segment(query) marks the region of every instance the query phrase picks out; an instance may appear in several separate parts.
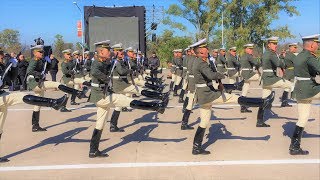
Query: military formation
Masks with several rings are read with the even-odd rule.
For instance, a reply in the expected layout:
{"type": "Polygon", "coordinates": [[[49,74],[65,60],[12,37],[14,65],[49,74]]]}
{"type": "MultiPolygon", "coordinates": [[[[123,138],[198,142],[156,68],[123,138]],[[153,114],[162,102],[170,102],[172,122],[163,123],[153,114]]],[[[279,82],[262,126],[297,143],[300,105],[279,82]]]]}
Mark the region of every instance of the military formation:
{"type": "MultiPolygon", "coordinates": [[[[121,112],[136,109],[164,113],[170,99],[178,97],[178,102],[183,104],[181,126],[181,130],[191,130],[195,129],[189,123],[190,114],[195,111],[194,106],[199,105],[200,122],[195,131],[193,143],[190,147],[193,155],[206,155],[211,153],[202,147],[204,136],[212,115],[212,105],[218,104],[237,103],[241,106],[240,113],[252,113],[250,107],[258,107],[256,128],[266,128],[271,127],[264,121],[264,115],[267,111],[271,110],[275,95],[273,88],[280,88],[284,90],[281,99],[281,108],[294,108],[289,103],[289,98],[297,100],[298,112],[298,121],[291,139],[289,150],[290,155],[306,155],[310,153],[300,147],[302,134],[307,123],[310,112],[312,100],[320,99],[320,86],[315,80],[315,76],[320,74],[320,63],[315,54],[319,45],[319,35],[302,36],[303,50],[297,55],[297,43],[289,44],[289,51],[277,54],[278,37],[271,37],[266,40],[267,48],[262,56],[261,61],[254,57],[254,44],[249,43],[244,45],[244,55],[238,56],[236,47],[215,49],[210,54],[206,38],[188,46],[186,49],[174,49],[171,69],[172,77],[169,87],[169,91],[163,92],[165,88],[164,80],[157,76],[162,73],[159,59],[154,52],[149,60],[145,59],[141,52],[129,47],[124,48],[121,44],[113,44],[109,39],[95,43],[95,57],[90,59],[90,51],[85,51],[82,56],[80,52],[69,49],[63,50],[63,61],[61,65],[63,75],[60,82],[46,80],[46,72],[50,65],[43,57],[43,45],[38,45],[31,47],[33,58],[29,63],[26,74],[27,88],[36,95],[29,95],[24,92],[15,93],[1,92],[0,107],[0,139],[2,134],[8,107],[20,103],[26,103],[34,106],[31,118],[31,132],[41,132],[47,129],[40,127],[40,112],[42,106],[51,107],[62,112],[71,112],[67,107],[69,96],[71,105],[80,105],[75,100],[85,98],[97,107],[96,122],[90,142],[89,151],[89,158],[105,157],[109,156],[99,150],[100,139],[107,122],[109,112],[114,108],[110,121],[110,133],[126,131],[118,127],[118,122],[121,112]],[[262,89],[262,98],[247,97],[250,86],[253,81],[260,82],[262,89]],[[66,94],[62,97],[57,99],[45,98],[45,92],[49,89],[60,90],[66,94]],[[153,99],[153,101],[143,101],[134,98],[144,96],[153,99]],[[235,90],[241,91],[241,97],[231,92],[235,90]],[[222,80],[228,78],[228,83],[223,84],[222,80]],[[86,95],[89,90],[91,95],[86,95]]],[[[0,84],[2,89],[4,79],[12,65],[1,65],[4,55],[3,51],[0,51],[0,84]]],[[[0,158],[0,162],[8,162],[7,158],[0,158]]]]}

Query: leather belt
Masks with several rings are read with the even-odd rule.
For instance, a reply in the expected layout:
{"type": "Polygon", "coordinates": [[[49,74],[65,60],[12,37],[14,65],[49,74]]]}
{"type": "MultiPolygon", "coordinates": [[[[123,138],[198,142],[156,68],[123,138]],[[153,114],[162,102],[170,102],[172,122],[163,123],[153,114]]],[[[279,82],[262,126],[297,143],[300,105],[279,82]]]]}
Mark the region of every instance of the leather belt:
{"type": "Polygon", "coordinates": [[[189,75],[189,77],[194,78],[194,75],[189,75]]]}
{"type": "Polygon", "coordinates": [[[101,84],[91,83],[91,86],[94,87],[101,87],[99,88],[105,87],[105,84],[101,84]]]}
{"type": "Polygon", "coordinates": [[[127,78],[127,76],[114,76],[111,78],[116,79],[127,78]]]}
{"type": "Polygon", "coordinates": [[[302,81],[307,80],[311,80],[311,78],[300,77],[296,77],[295,76],[296,80],[302,81]]]}
{"type": "Polygon", "coordinates": [[[212,86],[212,82],[207,83],[209,84],[196,84],[195,86],[200,88],[203,87],[212,86]]]}
{"type": "Polygon", "coordinates": [[[274,72],[274,70],[270,69],[264,69],[263,72],[274,72]]]}
{"type": "Polygon", "coordinates": [[[252,70],[254,69],[244,68],[241,70],[252,70]]]}

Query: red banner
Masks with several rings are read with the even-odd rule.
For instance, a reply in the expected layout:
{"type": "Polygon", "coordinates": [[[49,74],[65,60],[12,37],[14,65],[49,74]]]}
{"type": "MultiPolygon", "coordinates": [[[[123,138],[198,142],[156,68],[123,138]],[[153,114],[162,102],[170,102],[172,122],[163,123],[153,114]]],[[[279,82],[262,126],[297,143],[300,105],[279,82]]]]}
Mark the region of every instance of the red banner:
{"type": "Polygon", "coordinates": [[[78,37],[82,37],[82,24],[80,20],[78,20],[77,23],[77,35],[78,37]]]}

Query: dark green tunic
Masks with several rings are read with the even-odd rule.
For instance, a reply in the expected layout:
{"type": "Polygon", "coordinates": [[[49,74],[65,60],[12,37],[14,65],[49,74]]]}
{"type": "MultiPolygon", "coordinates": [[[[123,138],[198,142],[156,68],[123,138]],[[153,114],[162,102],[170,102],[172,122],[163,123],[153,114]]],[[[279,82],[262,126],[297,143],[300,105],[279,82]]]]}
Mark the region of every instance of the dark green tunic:
{"type": "Polygon", "coordinates": [[[187,70],[188,72],[187,67],[188,60],[192,57],[190,55],[186,55],[183,59],[183,71],[182,75],[183,79],[187,74],[187,70]]]}
{"type": "Polygon", "coordinates": [[[42,60],[35,60],[33,59],[29,61],[29,64],[27,70],[27,76],[32,75],[35,77],[33,78],[28,78],[27,85],[27,86],[29,90],[33,90],[37,85],[38,87],[38,83],[41,78],[41,74],[44,68],[45,62],[42,60]]]}
{"type": "Polygon", "coordinates": [[[238,70],[236,69],[240,69],[240,64],[236,57],[237,56],[233,56],[230,54],[229,58],[227,60],[227,68],[236,68],[234,69],[228,69],[228,75],[229,77],[234,76],[237,72],[238,70]]]}
{"type": "Polygon", "coordinates": [[[241,74],[241,75],[243,78],[243,79],[247,80],[254,76],[255,74],[255,72],[253,70],[254,67],[258,67],[259,65],[259,61],[255,60],[252,55],[245,53],[241,58],[240,60],[241,66],[242,69],[250,69],[248,70],[242,70],[241,74]]]}
{"type": "MultiPolygon", "coordinates": [[[[220,75],[216,72],[213,72],[211,68],[209,67],[208,63],[204,61],[199,58],[194,59],[193,69],[193,73],[195,77],[194,81],[195,79],[196,84],[205,84],[212,83],[212,80],[217,80],[218,75],[220,75]]],[[[207,86],[203,87],[196,87],[196,97],[199,105],[201,105],[209,103],[215,100],[221,96],[221,92],[220,92],[216,90],[211,86],[207,86]]]]}
{"type": "MultiPolygon", "coordinates": [[[[109,81],[108,76],[110,72],[111,68],[111,62],[109,61],[104,61],[94,60],[91,65],[91,71],[92,79],[92,83],[101,85],[108,84],[109,81]]],[[[91,90],[90,102],[95,103],[104,98],[103,88],[99,87],[92,87],[91,90]]]]}
{"type": "Polygon", "coordinates": [[[127,76],[128,76],[130,70],[127,67],[127,66],[123,60],[117,60],[117,62],[115,66],[115,68],[113,72],[113,92],[118,93],[131,85],[128,80],[127,76]],[[120,78],[115,78],[118,77],[120,78]]]}
{"type": "Polygon", "coordinates": [[[74,64],[72,60],[68,61],[65,61],[61,63],[61,67],[63,75],[62,78],[65,85],[66,83],[66,85],[71,81],[73,81],[73,77],[75,72],[73,70],[75,64],[74,64]]]}
{"type": "Polygon", "coordinates": [[[296,99],[299,100],[310,98],[314,96],[320,92],[320,84],[316,83],[314,79],[315,76],[320,74],[320,63],[319,59],[317,59],[315,55],[306,50],[304,50],[293,60],[294,66],[294,75],[297,77],[307,78],[311,78],[311,80],[299,80],[296,82],[294,90],[296,95],[296,99]]]}
{"type": "Polygon", "coordinates": [[[294,68],[293,59],[297,56],[295,55],[291,52],[287,52],[284,58],[283,57],[285,64],[285,70],[284,79],[291,80],[295,79],[294,78],[294,68]]]}
{"type": "Polygon", "coordinates": [[[227,63],[225,56],[219,55],[217,59],[216,60],[217,71],[221,73],[224,73],[228,70],[224,67],[226,67],[226,63],[227,63]]]}
{"type": "Polygon", "coordinates": [[[174,74],[178,76],[182,76],[183,70],[183,62],[182,58],[174,58],[174,65],[176,66],[176,70],[174,74]]]}
{"type": "Polygon", "coordinates": [[[194,76],[193,71],[193,65],[196,59],[196,57],[194,56],[190,56],[190,60],[189,58],[187,65],[188,75],[188,88],[187,86],[188,91],[191,91],[189,92],[194,93],[195,91],[195,84],[194,77],[191,76],[194,76]]]}
{"type": "Polygon", "coordinates": [[[263,54],[262,59],[262,67],[264,71],[267,70],[273,70],[273,72],[263,72],[262,76],[263,86],[269,86],[277,82],[282,79],[276,75],[277,69],[277,67],[284,68],[285,66],[284,61],[281,59],[277,57],[276,52],[270,51],[272,50],[267,49],[265,53],[263,54]]]}

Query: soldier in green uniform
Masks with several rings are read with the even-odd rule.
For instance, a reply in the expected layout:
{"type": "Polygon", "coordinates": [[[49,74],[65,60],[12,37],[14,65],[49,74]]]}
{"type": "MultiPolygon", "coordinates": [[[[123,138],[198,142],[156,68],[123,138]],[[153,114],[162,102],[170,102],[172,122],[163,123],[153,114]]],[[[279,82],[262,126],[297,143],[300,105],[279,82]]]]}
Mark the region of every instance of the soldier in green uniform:
{"type": "Polygon", "coordinates": [[[216,60],[217,60],[219,52],[219,50],[217,49],[213,49],[212,52],[212,57],[216,60]]]}
{"type": "Polygon", "coordinates": [[[89,51],[85,51],[84,54],[84,60],[83,67],[84,65],[83,72],[85,81],[89,81],[91,80],[90,73],[91,69],[91,65],[92,61],[89,56],[90,52],[89,51]]]}
{"type": "Polygon", "coordinates": [[[320,63],[319,58],[316,57],[315,53],[319,47],[319,38],[320,34],[315,34],[317,35],[313,35],[302,37],[303,43],[303,51],[296,56],[293,61],[294,65],[294,74],[297,82],[295,83],[294,92],[296,95],[298,110],[298,121],[291,139],[291,143],[289,149],[290,155],[306,155],[310,153],[306,150],[302,150],[300,146],[301,142],[301,138],[303,134],[304,128],[306,126],[310,112],[312,100],[320,100],[320,86],[315,80],[315,76],[320,74],[320,63]]]}
{"type": "Polygon", "coordinates": [[[226,49],[225,48],[220,48],[219,51],[218,59],[217,57],[215,64],[216,63],[217,68],[218,72],[225,74],[227,70],[226,67],[227,62],[225,57],[226,51],[226,49]]]}
{"type": "MultiPolygon", "coordinates": [[[[141,95],[152,98],[163,100],[167,99],[169,95],[169,93],[162,93],[155,91],[148,91],[138,86],[131,84],[128,79],[128,75],[132,74],[133,70],[132,69],[128,69],[128,66],[124,60],[124,54],[122,46],[122,44],[116,44],[111,47],[112,48],[113,48],[115,55],[116,59],[113,60],[117,63],[116,64],[112,75],[113,83],[113,92],[120,94],[123,94],[127,96],[131,96],[134,94],[139,96],[141,95]]],[[[119,117],[121,110],[120,106],[114,109],[110,122],[110,132],[123,132],[124,130],[117,127],[119,117]]]]}
{"type": "Polygon", "coordinates": [[[239,73],[238,73],[240,69],[240,62],[238,60],[237,53],[236,55],[237,50],[236,47],[232,47],[230,48],[229,49],[229,58],[227,60],[227,71],[229,79],[229,83],[232,84],[234,84],[235,83],[237,78],[239,77],[239,73]]]}
{"type": "Polygon", "coordinates": [[[177,57],[177,53],[174,49],[172,52],[173,52],[173,58],[171,62],[172,64],[170,71],[172,75],[172,76],[169,89],[173,91],[174,89],[174,85],[176,80],[176,76],[175,73],[177,68],[175,64],[175,60],[177,57]]]}
{"type": "MultiPolygon", "coordinates": [[[[245,82],[244,83],[241,96],[247,96],[248,91],[250,87],[250,83],[254,81],[258,81],[260,79],[260,75],[259,74],[254,72],[253,70],[254,68],[259,69],[260,64],[257,60],[253,58],[253,52],[254,44],[246,44],[244,45],[245,51],[244,55],[240,58],[241,68],[241,75],[245,82]]],[[[241,112],[244,113],[249,112],[253,112],[244,106],[241,106],[241,112]]]]}
{"type": "Polygon", "coordinates": [[[182,76],[183,80],[183,84],[179,97],[179,101],[177,102],[181,103],[184,103],[184,95],[187,88],[188,82],[188,72],[187,67],[188,61],[191,57],[191,52],[189,47],[184,50],[186,54],[183,58],[183,71],[182,76]]]}
{"type": "Polygon", "coordinates": [[[262,57],[262,66],[263,70],[262,79],[263,86],[262,84],[263,89],[262,98],[265,98],[271,94],[272,88],[283,88],[284,90],[283,97],[282,95],[281,102],[281,107],[289,107],[292,106],[288,104],[288,95],[290,91],[291,93],[291,88],[293,84],[289,81],[282,78],[277,75],[277,68],[284,68],[285,66],[283,59],[280,59],[277,53],[276,53],[278,41],[278,37],[271,37],[267,39],[267,41],[268,47],[262,57]]]}
{"type": "MultiPolygon", "coordinates": [[[[83,86],[83,83],[86,81],[84,77],[85,77],[83,69],[83,60],[81,55],[79,51],[74,51],[72,54],[72,55],[74,58],[73,63],[73,67],[74,73],[72,77],[72,81],[74,89],[79,90],[82,88],[83,93],[83,97],[81,98],[87,98],[87,96],[85,95],[88,90],[86,86],[83,86]]],[[[75,105],[79,104],[77,102],[76,104],[75,101],[70,101],[75,103],[72,103],[75,105]]],[[[72,100],[72,96],[71,99],[72,100]]]]}
{"type": "Polygon", "coordinates": [[[192,153],[194,155],[204,154],[202,155],[210,154],[210,152],[203,149],[202,147],[202,143],[206,128],[208,125],[211,117],[212,109],[212,104],[229,103],[233,103],[237,102],[241,105],[256,107],[259,107],[259,109],[264,109],[271,105],[274,98],[274,93],[271,93],[271,95],[265,99],[257,98],[252,98],[240,97],[234,94],[224,94],[219,91],[215,90],[211,84],[213,80],[220,80],[224,78],[224,74],[217,72],[213,72],[209,66],[207,62],[208,54],[206,39],[203,39],[194,45],[196,54],[198,58],[194,62],[192,71],[194,75],[194,79],[196,83],[196,97],[197,101],[200,106],[200,116],[201,120],[194,137],[192,153]]]}
{"type": "MultiPolygon", "coordinates": [[[[92,62],[91,71],[92,78],[91,89],[91,95],[90,102],[95,103],[97,107],[97,120],[96,125],[91,138],[89,156],[90,158],[101,157],[106,157],[109,155],[104,154],[99,151],[99,145],[102,132],[106,122],[108,113],[111,107],[129,107],[146,110],[156,111],[163,114],[169,100],[165,100],[164,102],[146,102],[135,100],[122,94],[114,92],[120,87],[110,86],[113,71],[117,68],[115,68],[119,61],[111,61],[110,42],[109,40],[105,41],[95,43],[96,50],[97,54],[97,58],[92,62]]],[[[113,82],[114,85],[119,83],[117,82],[113,82]]]]}
{"type": "MultiPolygon", "coordinates": [[[[79,97],[81,98],[84,94],[82,92],[68,87],[63,85],[58,82],[48,81],[45,80],[46,64],[47,62],[43,60],[43,45],[38,45],[31,48],[31,49],[33,53],[34,57],[31,61],[30,59],[29,65],[27,69],[27,81],[28,89],[30,89],[34,91],[36,96],[44,97],[44,92],[48,89],[59,89],[64,92],[70,94],[74,94],[79,97]]],[[[40,127],[39,124],[40,110],[40,106],[35,105],[33,110],[32,119],[32,131],[35,132],[42,131],[46,131],[46,129],[40,127]]]]}
{"type": "Polygon", "coordinates": [[[287,46],[289,46],[289,51],[284,53],[282,56],[283,60],[284,58],[285,66],[285,71],[284,76],[283,78],[292,82],[293,82],[294,78],[294,65],[293,60],[296,56],[295,53],[297,53],[297,49],[298,45],[297,43],[291,43],[287,46]]]}
{"type": "Polygon", "coordinates": [[[173,51],[177,54],[176,55],[173,62],[175,62],[172,64],[174,64],[176,68],[175,69],[174,75],[175,74],[174,88],[173,92],[174,90],[173,96],[178,96],[178,93],[177,92],[179,88],[180,83],[181,83],[183,72],[183,64],[182,53],[182,49],[176,49],[173,51]]]}

